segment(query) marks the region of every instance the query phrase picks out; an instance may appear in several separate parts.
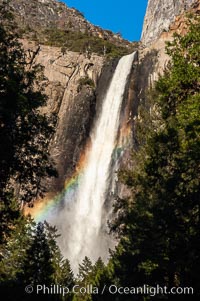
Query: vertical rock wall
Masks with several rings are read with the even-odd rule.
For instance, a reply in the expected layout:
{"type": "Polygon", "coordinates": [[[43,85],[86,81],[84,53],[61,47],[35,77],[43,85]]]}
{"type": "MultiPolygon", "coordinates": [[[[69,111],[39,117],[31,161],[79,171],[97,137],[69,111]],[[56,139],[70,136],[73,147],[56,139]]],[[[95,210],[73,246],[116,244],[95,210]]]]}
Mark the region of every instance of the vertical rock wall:
{"type": "Polygon", "coordinates": [[[47,106],[42,111],[47,114],[55,113],[58,119],[54,136],[49,147],[51,156],[55,163],[59,176],[57,179],[53,179],[45,180],[45,185],[48,191],[54,192],[62,190],[67,177],[73,173],[77,162],[88,138],[96,107],[96,98],[95,91],[101,72],[104,62],[104,58],[94,54],[90,56],[84,54],[67,51],[64,55],[59,48],[42,45],[38,46],[25,40],[23,41],[24,47],[29,53],[33,64],[38,63],[44,66],[44,73],[46,77],[47,84],[46,91],[48,98],[47,106]]]}
{"type": "Polygon", "coordinates": [[[176,16],[181,14],[184,10],[187,10],[194,2],[198,2],[195,0],[149,0],[148,3],[147,10],[144,22],[143,30],[142,35],[142,42],[144,45],[148,45],[158,38],[160,34],[164,31],[168,31],[170,24],[174,21],[176,16]]]}

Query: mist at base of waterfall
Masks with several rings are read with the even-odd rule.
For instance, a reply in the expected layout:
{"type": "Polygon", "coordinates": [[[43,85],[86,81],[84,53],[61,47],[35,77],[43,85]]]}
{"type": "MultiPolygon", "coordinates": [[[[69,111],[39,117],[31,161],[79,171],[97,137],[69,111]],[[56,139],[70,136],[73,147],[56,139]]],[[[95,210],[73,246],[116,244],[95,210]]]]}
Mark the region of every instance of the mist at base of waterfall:
{"type": "Polygon", "coordinates": [[[74,192],[73,199],[66,194],[63,199],[63,204],[50,219],[51,223],[56,225],[61,235],[58,241],[63,255],[70,260],[71,265],[75,273],[78,271],[78,266],[87,255],[94,263],[100,257],[106,262],[109,256],[109,249],[113,249],[116,243],[115,239],[109,232],[107,223],[111,216],[112,210],[112,204],[106,201],[111,188],[112,179],[116,176],[115,164],[112,161],[112,155],[114,150],[117,146],[117,138],[120,127],[120,116],[122,108],[122,104],[126,86],[130,73],[135,55],[135,53],[122,57],[119,61],[106,94],[103,101],[101,111],[96,120],[93,128],[90,134],[91,142],[91,147],[87,152],[85,165],[83,171],[78,180],[77,190],[74,192]]]}

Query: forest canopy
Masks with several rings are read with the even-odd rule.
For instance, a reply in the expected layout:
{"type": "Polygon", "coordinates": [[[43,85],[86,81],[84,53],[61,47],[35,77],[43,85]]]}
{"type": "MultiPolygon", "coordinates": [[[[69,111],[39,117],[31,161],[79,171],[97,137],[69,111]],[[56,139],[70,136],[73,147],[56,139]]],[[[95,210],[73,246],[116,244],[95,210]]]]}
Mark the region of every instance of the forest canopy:
{"type": "MultiPolygon", "coordinates": [[[[163,74],[149,93],[144,106],[140,108],[142,124],[139,119],[136,125],[138,137],[141,137],[141,127],[143,131],[139,150],[133,154],[133,169],[122,170],[120,175],[121,179],[131,189],[131,197],[124,200],[118,200],[115,209],[118,215],[112,226],[113,231],[119,235],[120,243],[112,254],[112,262],[114,269],[114,277],[121,286],[141,286],[146,283],[155,288],[156,284],[168,287],[192,287],[194,291],[194,300],[199,296],[200,254],[200,148],[200,22],[199,16],[191,16],[188,21],[189,31],[183,36],[175,34],[173,42],[167,43],[166,50],[171,59],[163,74]],[[157,125],[156,130],[153,124],[157,125]]],[[[187,300],[193,297],[184,295],[172,296],[157,296],[164,300],[187,300]]],[[[151,297],[145,297],[137,296],[135,300],[151,300],[151,297]]],[[[130,300],[130,297],[120,296],[118,300],[130,300]]]]}

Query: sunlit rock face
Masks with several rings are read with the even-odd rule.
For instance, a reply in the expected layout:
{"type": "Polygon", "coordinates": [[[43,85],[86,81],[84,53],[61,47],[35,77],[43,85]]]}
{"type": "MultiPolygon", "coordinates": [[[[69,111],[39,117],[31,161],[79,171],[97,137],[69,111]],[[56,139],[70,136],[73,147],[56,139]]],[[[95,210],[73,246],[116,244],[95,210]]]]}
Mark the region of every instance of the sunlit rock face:
{"type": "MultiPolygon", "coordinates": [[[[66,179],[73,174],[82,151],[86,146],[93,121],[96,113],[107,90],[108,85],[116,66],[115,61],[105,64],[106,56],[93,54],[89,56],[87,52],[73,52],[67,50],[63,51],[62,48],[44,45],[38,41],[30,42],[32,36],[29,28],[28,38],[23,39],[23,44],[28,53],[33,64],[38,63],[44,66],[44,71],[47,81],[46,92],[48,99],[47,106],[43,109],[45,114],[55,113],[58,118],[55,130],[55,134],[51,141],[49,147],[51,155],[59,174],[58,178],[45,180],[45,186],[48,192],[52,190],[56,192],[62,190],[66,179]],[[80,80],[90,79],[93,85],[83,85],[80,90],[80,80]]],[[[183,1],[179,0],[174,1],[170,0],[149,0],[143,31],[141,47],[138,52],[138,66],[132,71],[130,84],[127,88],[127,95],[129,95],[129,99],[131,115],[127,114],[127,123],[135,124],[132,119],[137,113],[137,106],[145,99],[147,88],[158,78],[158,74],[162,72],[169,59],[165,52],[165,41],[172,39],[173,33],[179,31],[183,26],[184,21],[182,17],[182,12],[190,6],[200,2],[192,0],[183,1]]],[[[64,3],[53,0],[36,0],[32,1],[18,0],[11,0],[10,3],[14,10],[16,19],[19,25],[23,27],[29,24],[36,30],[40,31],[53,25],[57,29],[65,29],[69,27],[67,22],[72,22],[73,27],[69,30],[85,32],[86,26],[92,36],[99,36],[99,29],[102,33],[105,40],[114,41],[117,46],[120,39],[114,38],[113,34],[103,30],[89,23],[77,10],[67,7],[64,3]]]]}
{"type": "Polygon", "coordinates": [[[183,11],[188,9],[194,3],[198,1],[196,0],[149,0],[143,28],[142,37],[142,42],[144,45],[148,45],[157,39],[162,32],[164,31],[168,31],[170,24],[174,21],[176,16],[181,14],[183,11]]]}
{"type": "MultiPolygon", "coordinates": [[[[120,34],[114,33],[109,30],[105,30],[99,27],[94,25],[84,18],[83,13],[76,9],[68,7],[69,6],[62,1],[56,0],[10,0],[9,4],[13,10],[16,21],[20,30],[20,34],[25,38],[32,39],[37,39],[41,40],[46,43],[47,37],[45,34],[45,30],[62,30],[70,32],[79,32],[83,34],[88,34],[94,37],[98,37],[108,41],[118,46],[130,47],[131,43],[123,39],[120,34]]],[[[0,0],[0,4],[2,4],[4,0],[0,0]]]]}
{"type": "Polygon", "coordinates": [[[73,171],[80,156],[80,150],[84,147],[89,134],[90,129],[95,111],[96,101],[95,90],[104,62],[104,58],[94,54],[89,57],[85,54],[68,51],[63,55],[60,48],[41,45],[26,40],[22,40],[24,49],[28,52],[30,61],[34,64],[41,64],[44,68],[44,74],[46,78],[46,93],[48,97],[47,106],[42,109],[43,113],[48,114],[54,113],[57,117],[57,122],[54,136],[49,146],[51,156],[54,162],[59,175],[58,178],[49,179],[45,184],[47,191],[58,191],[63,188],[65,180],[73,171]],[[80,84],[86,79],[90,79],[90,84],[80,84]]]}

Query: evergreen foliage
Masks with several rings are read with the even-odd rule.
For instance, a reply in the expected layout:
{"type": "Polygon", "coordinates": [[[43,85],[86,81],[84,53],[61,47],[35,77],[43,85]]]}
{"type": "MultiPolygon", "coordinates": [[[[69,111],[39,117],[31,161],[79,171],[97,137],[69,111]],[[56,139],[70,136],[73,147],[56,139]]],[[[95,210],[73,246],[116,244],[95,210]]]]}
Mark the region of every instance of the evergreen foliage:
{"type": "Polygon", "coordinates": [[[8,243],[2,247],[0,269],[0,275],[1,289],[10,301],[19,300],[34,300],[38,298],[42,300],[53,300],[62,301],[64,300],[71,301],[73,296],[71,292],[65,296],[61,294],[37,294],[37,285],[44,285],[48,288],[50,288],[54,285],[60,287],[67,287],[71,290],[74,284],[74,277],[68,260],[63,258],[56,242],[57,232],[56,228],[51,226],[45,222],[36,224],[29,218],[25,222],[25,220],[14,230],[8,243]],[[24,291],[27,285],[32,285],[34,290],[30,295],[24,291]]]}
{"type": "MultiPolygon", "coordinates": [[[[200,18],[198,16],[190,21],[190,30],[185,36],[175,35],[173,42],[168,44],[166,49],[171,58],[170,63],[164,73],[157,82],[151,94],[154,108],[156,107],[158,119],[154,122],[160,125],[156,130],[151,128],[142,142],[146,142],[138,153],[136,161],[139,165],[133,170],[126,170],[121,173],[121,180],[128,185],[132,192],[131,198],[126,200],[120,200],[116,206],[118,217],[113,224],[113,231],[117,232],[120,238],[120,242],[113,255],[112,261],[114,266],[115,279],[123,286],[141,286],[145,283],[152,286],[160,285],[169,287],[193,287],[195,296],[190,295],[160,296],[155,297],[145,296],[136,296],[134,300],[150,300],[154,298],[170,300],[188,300],[188,298],[196,300],[200,293],[199,289],[200,259],[200,218],[199,208],[200,204],[200,159],[199,155],[200,151],[200,61],[199,57],[200,49],[200,18]]],[[[125,296],[119,296],[119,300],[131,300],[125,296]]],[[[152,124],[147,120],[143,120],[143,123],[152,124]]]]}
{"type": "MultiPolygon", "coordinates": [[[[121,181],[131,189],[131,197],[126,199],[118,199],[115,209],[117,216],[112,225],[112,230],[118,235],[119,243],[115,250],[111,252],[111,259],[106,266],[100,257],[94,265],[87,256],[79,266],[79,273],[75,279],[69,261],[63,257],[56,241],[58,237],[57,229],[46,222],[35,224],[30,217],[24,217],[20,209],[20,201],[28,201],[41,192],[40,181],[43,176],[54,174],[46,149],[49,135],[53,134],[53,121],[39,112],[40,106],[44,105],[46,100],[41,83],[43,79],[40,66],[30,66],[26,61],[26,56],[17,39],[11,14],[4,7],[0,8],[1,19],[0,24],[0,138],[2,145],[0,152],[0,194],[1,204],[0,277],[2,293],[10,301],[45,300],[102,301],[159,300],[198,300],[200,293],[199,277],[200,273],[200,119],[200,17],[190,18],[189,32],[184,36],[175,35],[173,42],[168,43],[166,50],[171,58],[170,63],[149,94],[146,104],[146,111],[143,110],[142,119],[137,124],[137,138],[141,145],[133,157],[133,169],[120,172],[121,181]],[[154,287],[158,284],[163,287],[192,287],[195,295],[146,295],[110,294],[107,289],[101,296],[102,289],[114,284],[119,287],[137,287],[145,284],[154,287]],[[38,284],[43,285],[61,285],[72,289],[75,284],[83,288],[91,285],[99,289],[100,294],[80,293],[63,295],[55,294],[37,295],[36,292],[28,295],[24,290],[26,285],[31,285],[35,288],[38,284]],[[18,184],[18,195],[11,187],[11,183],[18,184]]],[[[91,84],[86,77],[80,84],[91,84]]]]}
{"type": "Polygon", "coordinates": [[[53,283],[56,284],[66,286],[70,289],[73,287],[74,283],[74,275],[70,265],[70,263],[68,259],[64,259],[58,246],[57,243],[56,239],[61,235],[57,234],[57,230],[55,226],[51,226],[46,222],[44,222],[45,228],[45,232],[48,243],[50,249],[52,265],[53,266],[54,274],[53,279],[54,279],[53,283]]]}
{"type": "Polygon", "coordinates": [[[45,234],[44,225],[41,223],[39,223],[36,228],[26,253],[23,264],[22,273],[22,277],[23,283],[28,284],[34,284],[32,285],[40,284],[51,285],[53,278],[53,264],[51,258],[51,253],[49,244],[47,238],[45,234]]]}
{"type": "Polygon", "coordinates": [[[104,55],[109,58],[120,57],[129,53],[134,49],[135,45],[133,45],[133,49],[127,48],[123,46],[117,46],[110,42],[101,38],[92,36],[87,33],[77,32],[70,30],[63,30],[55,28],[47,29],[43,32],[44,36],[43,40],[40,37],[40,42],[51,46],[55,46],[64,48],[70,51],[85,53],[87,52],[89,56],[93,53],[100,55],[104,55]]]}
{"type": "Polygon", "coordinates": [[[48,157],[48,146],[49,138],[53,132],[52,120],[39,112],[39,108],[45,105],[46,101],[46,97],[43,92],[44,86],[42,83],[44,79],[42,72],[42,67],[38,65],[30,65],[26,59],[26,54],[19,42],[15,29],[15,25],[12,19],[12,15],[8,12],[6,6],[0,6],[0,95],[0,137],[1,143],[0,156],[1,198],[9,188],[9,182],[11,178],[18,184],[18,196],[22,200],[27,202],[35,196],[39,194],[41,177],[48,174],[53,174],[53,169],[48,157]]]}
{"type": "Polygon", "coordinates": [[[28,202],[43,194],[44,190],[41,181],[44,176],[57,175],[49,158],[48,145],[53,131],[53,127],[55,120],[54,116],[47,116],[40,113],[40,107],[46,105],[46,97],[44,93],[44,78],[41,66],[28,63],[26,58],[26,54],[18,40],[18,36],[16,32],[16,25],[13,20],[12,13],[7,8],[7,4],[3,3],[0,7],[0,139],[1,143],[0,154],[0,184],[1,216],[2,220],[1,229],[1,241],[4,241],[21,215],[20,210],[20,203],[28,202]]]}
{"type": "Polygon", "coordinates": [[[106,301],[108,300],[110,301],[115,300],[115,296],[114,298],[106,289],[102,296],[101,292],[102,292],[105,285],[109,286],[112,282],[112,276],[111,278],[112,273],[111,273],[109,265],[107,267],[104,263],[101,258],[98,258],[98,259],[93,265],[91,261],[88,257],[85,257],[81,264],[79,266],[79,272],[76,278],[76,285],[78,285],[80,289],[81,288],[85,288],[89,287],[89,289],[93,289],[97,288],[98,289],[98,293],[78,293],[74,294],[74,296],[73,301],[84,301],[82,300],[89,301],[93,300],[96,301],[102,300],[106,301]]]}
{"type": "Polygon", "coordinates": [[[77,88],[77,92],[80,92],[84,86],[88,86],[92,88],[96,87],[95,86],[94,81],[87,76],[80,78],[78,87],[77,88]]]}
{"type": "Polygon", "coordinates": [[[16,30],[16,25],[13,21],[12,15],[7,8],[7,2],[0,6],[0,127],[1,146],[0,151],[0,206],[1,210],[0,271],[1,290],[6,299],[11,301],[34,300],[38,298],[44,300],[64,300],[61,295],[46,296],[38,297],[35,293],[29,294],[25,292],[25,286],[41,284],[51,285],[62,281],[72,286],[73,276],[68,260],[64,260],[56,243],[56,229],[40,222],[37,226],[30,218],[23,215],[21,204],[29,201],[43,193],[44,189],[41,184],[41,179],[45,176],[50,176],[56,174],[48,154],[48,144],[52,134],[55,120],[54,116],[45,116],[40,113],[40,107],[46,105],[46,97],[44,93],[44,78],[41,66],[28,63],[25,52],[19,42],[16,30]]]}

